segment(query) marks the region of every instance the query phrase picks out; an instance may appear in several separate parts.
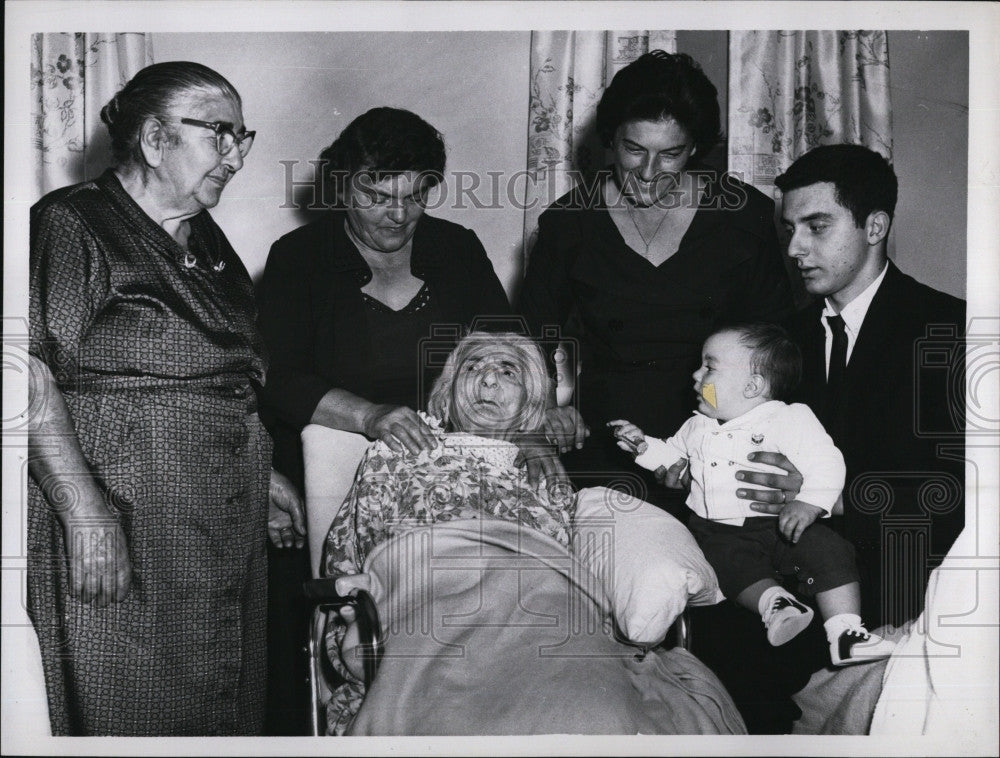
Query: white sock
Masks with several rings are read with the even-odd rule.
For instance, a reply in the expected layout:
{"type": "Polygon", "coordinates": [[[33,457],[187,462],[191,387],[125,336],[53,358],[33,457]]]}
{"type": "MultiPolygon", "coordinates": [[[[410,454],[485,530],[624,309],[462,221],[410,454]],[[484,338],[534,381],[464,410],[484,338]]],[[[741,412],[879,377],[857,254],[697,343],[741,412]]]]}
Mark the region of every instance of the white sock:
{"type": "Polygon", "coordinates": [[[794,600],[795,598],[789,592],[779,585],[775,585],[764,590],[759,599],[758,604],[758,608],[759,614],[763,617],[766,610],[770,608],[777,596],[784,596],[794,600]]]}
{"type": "Polygon", "coordinates": [[[844,631],[851,628],[860,628],[864,629],[860,615],[849,613],[842,613],[835,615],[824,621],[824,626],[827,635],[828,641],[832,643],[837,640],[844,631]]]}

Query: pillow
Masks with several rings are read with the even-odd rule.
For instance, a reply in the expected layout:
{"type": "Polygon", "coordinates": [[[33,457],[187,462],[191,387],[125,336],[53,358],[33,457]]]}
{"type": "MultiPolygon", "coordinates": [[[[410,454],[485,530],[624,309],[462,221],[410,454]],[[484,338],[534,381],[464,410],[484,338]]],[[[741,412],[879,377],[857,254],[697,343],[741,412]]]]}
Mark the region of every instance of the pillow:
{"type": "Polygon", "coordinates": [[[602,587],[621,631],[633,643],[651,646],[662,642],[671,626],[687,605],[711,605],[723,600],[716,575],[690,533],[678,520],[657,507],[622,492],[601,487],[582,489],[577,496],[573,541],[574,553],[596,578],[602,587]]]}

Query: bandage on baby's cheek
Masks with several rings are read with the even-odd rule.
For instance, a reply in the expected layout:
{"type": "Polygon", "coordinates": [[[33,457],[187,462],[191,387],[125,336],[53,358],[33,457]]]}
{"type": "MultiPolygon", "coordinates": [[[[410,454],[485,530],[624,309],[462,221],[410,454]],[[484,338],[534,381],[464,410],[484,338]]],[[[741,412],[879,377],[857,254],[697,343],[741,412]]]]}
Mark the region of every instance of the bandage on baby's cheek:
{"type": "Polygon", "coordinates": [[[717,398],[714,383],[703,384],[700,391],[702,396],[713,408],[717,408],[717,398]]]}

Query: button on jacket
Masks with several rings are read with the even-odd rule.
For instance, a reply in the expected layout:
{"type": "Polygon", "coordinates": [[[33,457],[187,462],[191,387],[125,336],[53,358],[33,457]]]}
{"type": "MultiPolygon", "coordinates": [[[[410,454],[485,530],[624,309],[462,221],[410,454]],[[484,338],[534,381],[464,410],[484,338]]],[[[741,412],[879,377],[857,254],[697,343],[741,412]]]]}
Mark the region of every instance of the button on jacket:
{"type": "Polygon", "coordinates": [[[685,422],[676,435],[666,440],[647,437],[648,450],[636,458],[637,464],[652,471],[661,466],[668,467],[683,457],[690,461],[691,491],[686,502],[694,513],[709,520],[742,525],[745,518],[767,515],[749,509],[750,501],[738,499],[735,492],[740,485],[734,474],[739,470],[785,473],[779,468],[746,460],[749,453],[760,451],[781,452],[793,463],[803,476],[803,487],[796,499],[823,508],[827,517],[840,496],[845,477],[845,463],[842,455],[808,406],[769,401],[736,418],[723,423],[697,412],[685,422]]]}

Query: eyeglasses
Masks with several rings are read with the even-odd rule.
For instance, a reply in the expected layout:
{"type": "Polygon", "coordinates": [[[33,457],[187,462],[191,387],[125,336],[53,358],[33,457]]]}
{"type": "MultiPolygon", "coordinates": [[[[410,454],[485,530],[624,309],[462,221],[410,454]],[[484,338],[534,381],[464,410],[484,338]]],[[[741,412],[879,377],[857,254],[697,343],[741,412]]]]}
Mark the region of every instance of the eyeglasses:
{"type": "Polygon", "coordinates": [[[216,148],[219,154],[224,156],[229,154],[235,145],[243,158],[248,154],[252,146],[256,131],[243,131],[239,136],[233,132],[232,125],[226,122],[209,122],[187,118],[180,118],[182,124],[197,126],[212,130],[216,136],[216,148]]]}

